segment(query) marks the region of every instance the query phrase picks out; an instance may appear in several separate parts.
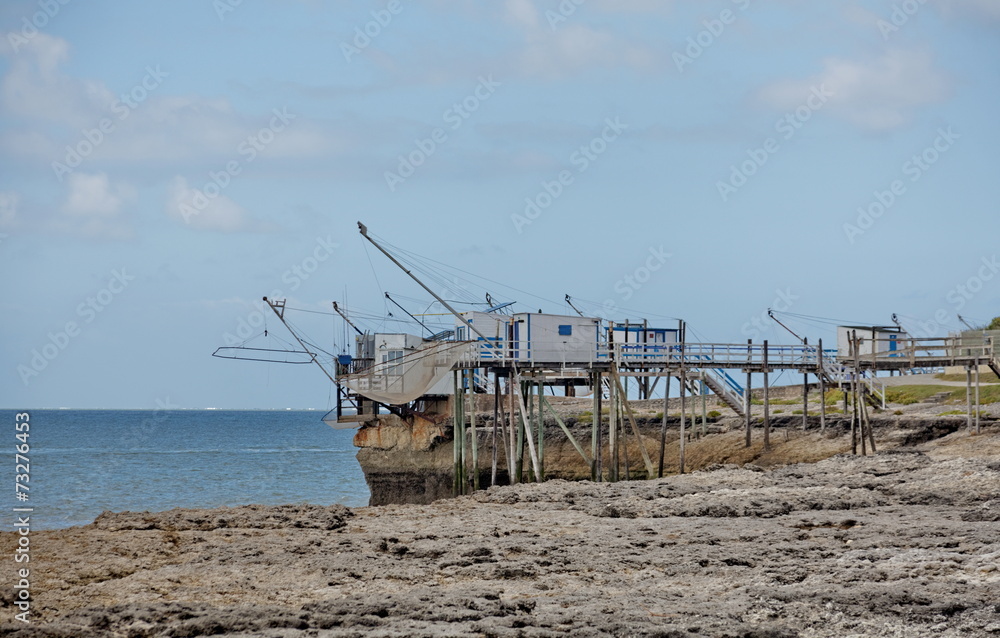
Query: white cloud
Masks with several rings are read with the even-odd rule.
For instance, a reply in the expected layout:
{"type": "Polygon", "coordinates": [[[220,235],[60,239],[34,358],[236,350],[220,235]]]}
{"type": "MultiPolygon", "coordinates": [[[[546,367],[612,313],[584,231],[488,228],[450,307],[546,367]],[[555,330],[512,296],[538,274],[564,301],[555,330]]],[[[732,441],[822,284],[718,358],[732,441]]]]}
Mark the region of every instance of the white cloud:
{"type": "Polygon", "coordinates": [[[177,176],[170,183],[166,205],[166,215],[195,229],[225,232],[260,231],[266,229],[261,223],[251,218],[244,208],[221,193],[211,197],[202,190],[190,187],[185,177],[177,176]]]}
{"type": "MultiPolygon", "coordinates": [[[[0,53],[9,59],[9,67],[0,82],[0,116],[22,126],[11,126],[0,132],[0,149],[15,157],[28,158],[48,164],[54,161],[68,163],[66,146],[76,148],[85,142],[82,131],[91,131],[93,136],[103,120],[110,125],[84,161],[144,162],[162,169],[162,164],[238,159],[240,144],[269,124],[273,113],[247,114],[236,111],[227,99],[171,95],[169,91],[172,69],[156,66],[146,67],[134,86],[122,90],[127,97],[113,93],[103,82],[76,78],[66,74],[63,69],[70,56],[70,47],[66,40],[40,32],[14,54],[10,47],[0,47],[0,53]]],[[[267,147],[267,156],[274,158],[319,157],[344,145],[301,117],[292,123],[267,147]]]]}
{"type": "Polygon", "coordinates": [[[96,174],[74,173],[68,179],[69,191],[67,199],[62,210],[68,215],[80,217],[113,217],[120,213],[123,201],[128,195],[126,187],[120,185],[113,188],[107,174],[101,173],[96,174]]]}
{"type": "MultiPolygon", "coordinates": [[[[543,13],[538,7],[535,0],[507,0],[504,8],[507,21],[516,25],[523,31],[524,43],[522,49],[516,56],[521,72],[530,75],[556,77],[592,68],[617,66],[650,67],[658,57],[651,52],[620,39],[608,32],[595,29],[577,20],[575,12],[584,8],[571,3],[575,9],[574,14],[567,16],[560,14],[558,8],[549,8],[543,13]]],[[[645,2],[634,1],[619,9],[626,11],[648,10],[645,2]]]]}
{"type": "Polygon", "coordinates": [[[824,70],[818,75],[802,80],[784,80],[762,87],[757,96],[766,104],[781,109],[793,109],[803,104],[814,88],[823,87],[834,95],[823,109],[864,129],[876,131],[892,129],[906,124],[919,107],[945,100],[950,92],[950,79],[935,68],[929,54],[892,49],[876,60],[860,61],[828,58],[824,60],[824,70]]]}

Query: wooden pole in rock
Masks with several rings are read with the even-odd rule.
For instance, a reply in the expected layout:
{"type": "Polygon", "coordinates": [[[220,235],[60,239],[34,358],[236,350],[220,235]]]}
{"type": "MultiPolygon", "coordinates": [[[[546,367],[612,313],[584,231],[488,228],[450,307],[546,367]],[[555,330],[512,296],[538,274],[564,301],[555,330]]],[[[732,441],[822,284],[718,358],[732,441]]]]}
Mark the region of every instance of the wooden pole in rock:
{"type": "Polygon", "coordinates": [[[476,398],[475,388],[474,384],[475,380],[475,370],[471,370],[470,375],[470,413],[472,457],[472,489],[477,492],[480,488],[480,483],[478,455],[479,446],[478,441],[476,398]]]}
{"type": "Polygon", "coordinates": [[[748,353],[746,375],[746,383],[744,399],[745,409],[745,447],[750,449],[752,442],[752,367],[752,339],[748,339],[748,353]]]}
{"type": "Polygon", "coordinates": [[[764,416],[764,432],[763,436],[764,440],[763,447],[765,451],[770,450],[770,420],[769,397],[769,383],[768,379],[769,375],[768,364],[768,340],[764,340],[763,347],[763,366],[764,416]]]}
{"type": "Polygon", "coordinates": [[[618,428],[618,411],[617,384],[613,383],[609,383],[610,398],[609,421],[609,480],[612,482],[617,482],[619,478],[619,471],[618,428]]]}
{"type": "Polygon", "coordinates": [[[591,480],[597,482],[599,478],[597,469],[599,461],[598,459],[600,448],[598,444],[599,425],[600,417],[600,373],[595,371],[591,373],[592,395],[592,422],[591,445],[591,480]]]}
{"type": "Polygon", "coordinates": [[[498,449],[497,444],[499,423],[500,387],[498,374],[494,373],[494,404],[493,417],[492,440],[491,477],[491,486],[497,485],[498,461],[498,449]]]}
{"type": "Polygon", "coordinates": [[[973,432],[972,400],[972,370],[971,366],[967,365],[967,428],[970,434],[973,432]]]}
{"type": "MultiPolygon", "coordinates": [[[[806,371],[803,375],[803,407],[802,428],[804,432],[807,429],[808,415],[808,372],[806,371]]],[[[803,344],[808,350],[808,338],[803,338],[803,344]]]]}
{"type": "Polygon", "coordinates": [[[680,391],[681,407],[679,449],[679,473],[682,474],[685,472],[685,442],[686,434],[685,429],[686,407],[686,373],[684,365],[682,361],[680,371],[680,391]]]}
{"type": "Polygon", "coordinates": [[[544,419],[544,413],[542,407],[542,403],[544,392],[544,382],[538,382],[536,386],[538,405],[537,420],[538,418],[538,441],[539,471],[541,475],[539,478],[540,481],[544,481],[544,436],[545,432],[544,419]]]}
{"type": "MultiPolygon", "coordinates": [[[[856,335],[856,331],[852,331],[852,335],[850,341],[850,350],[853,356],[852,375],[851,373],[850,387],[852,398],[851,428],[852,450],[852,454],[857,455],[857,420],[858,416],[857,393],[857,363],[858,355],[856,335]]],[[[845,396],[845,410],[846,408],[846,394],[845,396]]]]}
{"type": "Polygon", "coordinates": [[[454,466],[453,495],[458,497],[461,493],[460,489],[461,483],[461,443],[459,423],[459,404],[461,400],[461,396],[459,392],[459,370],[453,371],[453,394],[452,399],[453,415],[453,446],[454,466]]]}
{"type": "Polygon", "coordinates": [[[818,347],[817,368],[817,374],[820,384],[820,429],[821,433],[825,431],[826,419],[826,411],[825,394],[826,390],[825,381],[826,376],[823,370],[823,350],[822,339],[820,339],[818,347]]]}
{"type": "Polygon", "coordinates": [[[661,426],[658,471],[657,477],[662,478],[663,474],[667,425],[668,415],[671,378],[668,373],[666,379],[666,384],[664,392],[663,413],[661,426]]]}
{"type": "Polygon", "coordinates": [[[977,357],[975,367],[975,430],[977,435],[981,433],[980,426],[980,363],[977,357]]]}

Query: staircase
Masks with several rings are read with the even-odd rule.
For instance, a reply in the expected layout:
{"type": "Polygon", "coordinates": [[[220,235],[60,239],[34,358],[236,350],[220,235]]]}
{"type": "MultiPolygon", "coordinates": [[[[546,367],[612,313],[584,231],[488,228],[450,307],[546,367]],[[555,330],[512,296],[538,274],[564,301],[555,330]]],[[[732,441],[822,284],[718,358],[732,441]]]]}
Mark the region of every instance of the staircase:
{"type": "Polygon", "coordinates": [[[713,371],[706,371],[702,378],[705,385],[720,399],[728,406],[741,416],[745,416],[745,409],[743,393],[737,393],[725,380],[722,376],[713,371]]]}
{"type": "Polygon", "coordinates": [[[995,358],[991,358],[988,364],[990,368],[999,379],[1000,377],[1000,361],[995,358]]]}

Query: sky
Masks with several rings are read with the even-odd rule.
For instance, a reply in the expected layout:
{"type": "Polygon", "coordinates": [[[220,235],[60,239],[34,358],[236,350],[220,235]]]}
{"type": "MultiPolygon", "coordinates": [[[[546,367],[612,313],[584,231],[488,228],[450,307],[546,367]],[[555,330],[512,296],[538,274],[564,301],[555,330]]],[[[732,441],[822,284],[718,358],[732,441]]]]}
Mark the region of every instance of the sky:
{"type": "Polygon", "coordinates": [[[439,294],[466,309],[514,300],[516,310],[573,314],[565,294],[587,315],[689,326],[690,341],[793,343],[796,339],[767,317],[769,307],[797,334],[832,342],[835,323],[890,324],[893,313],[915,336],[937,336],[1000,315],[997,186],[1000,86],[1000,5],[993,0],[765,2],[761,0],[374,0],[165,0],[136,3],[71,0],[5,1],[0,7],[0,304],[0,406],[11,408],[330,408],[331,383],[314,366],[238,361],[211,357],[220,345],[289,350],[292,337],[261,297],[287,299],[286,318],[314,344],[335,355],[352,337],[330,305],[337,300],[362,330],[421,332],[383,293],[434,327],[451,322],[432,298],[357,233],[361,220],[439,294]]]}

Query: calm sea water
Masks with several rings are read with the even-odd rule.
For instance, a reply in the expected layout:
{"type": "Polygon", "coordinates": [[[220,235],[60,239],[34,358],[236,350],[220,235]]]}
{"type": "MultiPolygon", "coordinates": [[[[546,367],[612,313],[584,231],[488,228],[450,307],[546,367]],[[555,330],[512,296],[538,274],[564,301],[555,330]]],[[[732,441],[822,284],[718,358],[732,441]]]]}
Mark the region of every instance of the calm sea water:
{"type": "Polygon", "coordinates": [[[370,495],[352,445],[353,430],[335,430],[322,422],[323,411],[235,411],[213,410],[146,411],[98,410],[30,410],[30,487],[28,503],[17,503],[14,492],[15,411],[0,410],[0,449],[8,460],[0,464],[8,473],[8,493],[2,499],[10,507],[33,506],[33,529],[53,529],[89,523],[104,510],[160,511],[177,507],[204,508],[250,504],[280,504],[293,503],[367,505],[370,495]]]}

